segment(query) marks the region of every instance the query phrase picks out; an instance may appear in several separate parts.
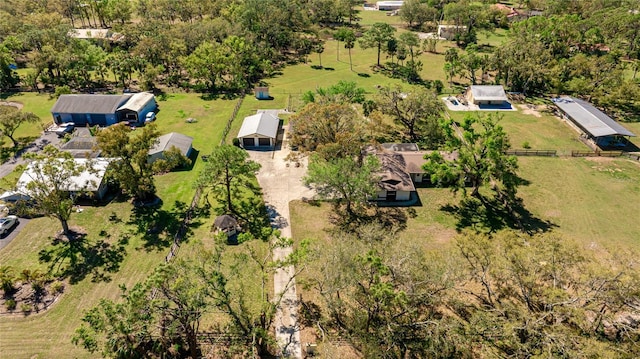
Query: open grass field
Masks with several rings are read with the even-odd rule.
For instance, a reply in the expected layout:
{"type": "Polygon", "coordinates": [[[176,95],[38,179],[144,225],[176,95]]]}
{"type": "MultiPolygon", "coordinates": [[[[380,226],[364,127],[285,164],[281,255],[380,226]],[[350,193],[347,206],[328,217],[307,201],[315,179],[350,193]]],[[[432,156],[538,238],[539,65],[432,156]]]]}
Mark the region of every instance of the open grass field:
{"type": "MultiPolygon", "coordinates": [[[[497,112],[502,117],[500,123],[508,134],[511,142],[511,147],[515,149],[523,149],[526,141],[532,149],[539,150],[557,150],[559,155],[564,155],[569,154],[573,150],[580,150],[585,151],[589,148],[581,142],[576,131],[557,117],[547,113],[542,112],[540,117],[523,113],[522,109],[518,108],[518,111],[507,111],[497,112]]],[[[475,112],[449,111],[449,115],[456,121],[461,122],[467,114],[475,115],[475,112]]],[[[496,112],[485,111],[477,111],[479,115],[496,114],[496,112]]]]}
{"type": "MultiPolygon", "coordinates": [[[[623,159],[594,158],[590,159],[565,157],[553,158],[521,157],[519,175],[529,183],[519,188],[518,194],[523,199],[525,207],[537,219],[549,222],[552,230],[568,240],[573,240],[588,248],[598,247],[616,250],[640,250],[640,231],[634,214],[640,210],[640,163],[623,159]]],[[[425,249],[446,248],[451,238],[455,236],[457,219],[442,208],[448,204],[455,204],[459,201],[449,190],[436,188],[420,188],[419,192],[421,206],[411,207],[411,211],[415,210],[415,217],[408,216],[405,229],[398,233],[399,238],[414,242],[419,241],[425,249]]],[[[319,206],[301,202],[291,202],[292,234],[296,240],[307,238],[318,240],[329,240],[332,226],[329,222],[331,206],[325,203],[319,206]]]]}

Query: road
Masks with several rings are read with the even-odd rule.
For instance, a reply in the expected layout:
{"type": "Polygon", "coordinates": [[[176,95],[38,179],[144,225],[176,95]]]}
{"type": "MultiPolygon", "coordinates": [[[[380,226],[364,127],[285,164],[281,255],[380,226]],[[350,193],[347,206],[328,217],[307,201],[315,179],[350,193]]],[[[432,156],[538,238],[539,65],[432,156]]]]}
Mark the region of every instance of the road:
{"type": "Polygon", "coordinates": [[[23,157],[24,153],[31,152],[35,152],[39,151],[43,148],[48,144],[56,146],[60,143],[60,140],[55,133],[51,132],[44,132],[38,139],[25,148],[22,152],[0,165],[0,178],[4,177],[11,173],[15,168],[17,166],[26,162],[23,157]]]}
{"type": "Polygon", "coordinates": [[[19,224],[5,237],[0,237],[0,250],[1,250],[9,244],[20,232],[27,224],[30,220],[24,218],[20,218],[19,220],[19,224]]]}
{"type": "MultiPolygon", "coordinates": [[[[26,163],[25,159],[23,157],[24,154],[30,152],[38,152],[48,144],[51,144],[57,146],[60,142],[60,140],[55,133],[49,132],[43,132],[40,138],[28,145],[22,152],[0,165],[0,178],[2,178],[13,172],[18,165],[26,163]]],[[[0,238],[0,250],[8,245],[13,240],[29,221],[28,219],[20,218],[20,222],[17,227],[14,228],[10,234],[3,238],[0,238]]]]}
{"type": "MultiPolygon", "coordinates": [[[[285,159],[289,153],[288,146],[282,145],[283,149],[265,152],[255,151],[249,151],[251,159],[263,165],[256,177],[263,191],[264,200],[270,214],[272,225],[280,230],[282,237],[291,238],[289,202],[296,199],[310,198],[314,195],[313,191],[302,184],[302,178],[306,172],[306,161],[301,161],[301,166],[287,165],[288,163],[285,159]]],[[[298,359],[302,357],[300,338],[300,329],[298,323],[298,301],[296,291],[294,274],[296,270],[292,265],[277,271],[274,276],[274,290],[275,294],[284,293],[283,300],[277,310],[275,320],[276,339],[279,345],[283,357],[294,358],[298,359]]],[[[291,247],[274,249],[273,260],[283,259],[293,251],[291,247]]]]}

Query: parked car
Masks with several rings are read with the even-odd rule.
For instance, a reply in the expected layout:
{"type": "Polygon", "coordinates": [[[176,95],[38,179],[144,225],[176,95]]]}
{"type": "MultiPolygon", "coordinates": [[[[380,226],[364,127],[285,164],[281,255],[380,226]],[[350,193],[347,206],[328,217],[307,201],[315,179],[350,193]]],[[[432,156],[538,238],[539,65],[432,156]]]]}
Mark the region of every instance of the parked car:
{"type": "Polygon", "coordinates": [[[61,123],[55,131],[58,137],[63,137],[67,134],[71,134],[74,130],[75,126],[74,123],[61,123]]]}
{"type": "Polygon", "coordinates": [[[0,236],[6,236],[19,222],[18,217],[14,215],[9,215],[9,216],[2,218],[0,218],[0,236]]]}
{"type": "Polygon", "coordinates": [[[156,118],[156,114],[154,112],[150,112],[146,114],[145,119],[145,123],[149,123],[154,121],[156,118]]]}

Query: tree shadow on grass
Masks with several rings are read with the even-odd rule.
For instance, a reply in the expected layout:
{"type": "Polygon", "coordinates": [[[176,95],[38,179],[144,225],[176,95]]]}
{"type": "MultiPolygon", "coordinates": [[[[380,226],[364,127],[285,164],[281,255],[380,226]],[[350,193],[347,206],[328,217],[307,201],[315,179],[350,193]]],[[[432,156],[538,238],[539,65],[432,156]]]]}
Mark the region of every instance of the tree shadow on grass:
{"type": "Polygon", "coordinates": [[[354,215],[349,216],[341,207],[334,204],[334,210],[330,216],[330,222],[337,226],[341,230],[350,233],[356,233],[361,227],[375,223],[388,230],[397,231],[406,230],[408,218],[412,218],[416,216],[416,212],[414,208],[400,207],[386,207],[370,206],[354,213],[354,215]]]}
{"type": "Polygon", "coordinates": [[[542,232],[546,232],[557,226],[550,221],[538,218],[525,208],[520,199],[511,206],[513,211],[509,211],[505,206],[496,199],[492,198],[484,198],[482,201],[475,198],[468,198],[463,200],[457,205],[447,205],[440,208],[444,211],[452,214],[457,218],[456,229],[459,231],[466,228],[472,228],[478,232],[489,233],[493,233],[506,228],[515,229],[530,234],[542,232]]]}
{"type": "Polygon", "coordinates": [[[99,232],[100,238],[96,240],[89,239],[85,233],[72,232],[69,237],[59,236],[52,240],[52,245],[40,251],[39,256],[40,262],[49,264],[49,272],[60,277],[69,278],[70,283],[74,284],[85,279],[88,275],[92,276],[92,282],[107,282],[111,280],[110,274],[118,271],[126,253],[125,247],[129,240],[128,235],[124,235],[113,244],[108,241],[111,236],[104,231],[99,232]]]}
{"type": "Polygon", "coordinates": [[[156,207],[139,206],[132,209],[132,214],[127,225],[133,225],[136,233],[141,235],[144,242],[144,249],[148,251],[159,250],[165,249],[172,245],[175,236],[180,230],[187,231],[180,234],[184,237],[192,233],[192,228],[200,222],[192,222],[190,225],[183,228],[183,224],[190,206],[185,203],[180,201],[175,201],[174,205],[169,211],[156,207]]]}

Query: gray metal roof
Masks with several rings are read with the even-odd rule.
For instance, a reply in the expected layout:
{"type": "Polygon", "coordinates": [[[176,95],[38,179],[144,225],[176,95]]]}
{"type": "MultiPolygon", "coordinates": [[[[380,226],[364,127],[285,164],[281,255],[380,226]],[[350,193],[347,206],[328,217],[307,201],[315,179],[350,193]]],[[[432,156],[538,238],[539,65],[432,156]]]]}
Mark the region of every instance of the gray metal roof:
{"type": "Polygon", "coordinates": [[[626,136],[631,136],[635,137],[636,135],[599,110],[589,103],[585,101],[571,97],[560,97],[552,99],[556,106],[570,117],[578,125],[594,137],[598,137],[615,135],[626,136]]]}
{"type": "Polygon", "coordinates": [[[473,85],[469,87],[471,91],[475,100],[494,101],[503,101],[507,102],[508,99],[504,90],[503,86],[499,85],[473,85]]]}
{"type": "Polygon", "coordinates": [[[149,156],[170,149],[171,147],[175,147],[179,149],[182,155],[186,156],[188,152],[192,145],[193,139],[194,138],[178,133],[173,132],[168,134],[163,135],[158,138],[158,142],[149,150],[149,156]]]}
{"type": "Polygon", "coordinates": [[[124,110],[128,110],[132,111],[139,112],[144,108],[147,103],[154,99],[154,95],[146,92],[138,93],[133,94],[129,100],[118,108],[117,111],[124,110]]]}
{"type": "Polygon", "coordinates": [[[250,137],[256,135],[260,135],[271,138],[277,138],[277,136],[279,125],[279,118],[270,113],[266,113],[262,112],[245,118],[239,131],[237,138],[250,137]]]}
{"type": "Polygon", "coordinates": [[[114,114],[119,107],[128,100],[131,96],[130,94],[118,95],[88,94],[71,94],[67,95],[61,95],[51,110],[52,113],[89,114],[114,114]]]}

